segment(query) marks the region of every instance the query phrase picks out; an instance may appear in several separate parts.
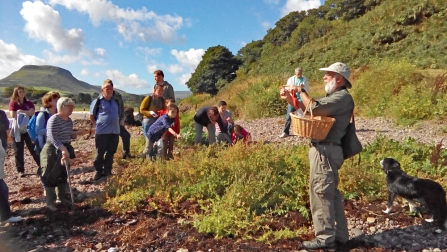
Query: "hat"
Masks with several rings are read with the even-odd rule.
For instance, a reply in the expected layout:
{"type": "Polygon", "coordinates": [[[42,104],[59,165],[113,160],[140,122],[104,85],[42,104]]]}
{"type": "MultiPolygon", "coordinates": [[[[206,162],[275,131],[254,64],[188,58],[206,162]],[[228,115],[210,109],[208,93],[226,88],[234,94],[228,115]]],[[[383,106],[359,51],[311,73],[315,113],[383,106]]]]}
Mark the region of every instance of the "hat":
{"type": "Polygon", "coordinates": [[[340,62],[337,62],[333,64],[326,68],[321,68],[318,70],[323,71],[328,71],[338,73],[342,75],[345,79],[346,80],[345,84],[346,88],[352,88],[352,85],[349,80],[350,74],[351,72],[349,67],[345,64],[340,62]]]}

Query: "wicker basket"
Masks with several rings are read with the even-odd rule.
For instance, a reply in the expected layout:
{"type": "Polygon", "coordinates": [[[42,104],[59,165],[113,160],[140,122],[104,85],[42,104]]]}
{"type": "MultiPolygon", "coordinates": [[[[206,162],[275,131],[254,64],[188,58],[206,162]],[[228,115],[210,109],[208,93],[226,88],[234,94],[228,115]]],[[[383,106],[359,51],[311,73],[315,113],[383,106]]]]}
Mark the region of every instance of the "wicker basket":
{"type": "MultiPolygon", "coordinates": [[[[310,117],[300,117],[295,115],[294,112],[290,113],[292,130],[293,133],[302,137],[309,138],[316,140],[324,140],[326,137],[336,119],[330,117],[318,116],[313,117],[312,109],[309,109],[311,114],[310,117]]],[[[308,105],[312,104],[311,100],[308,105]]],[[[307,107],[306,110],[307,112],[307,107]]]]}

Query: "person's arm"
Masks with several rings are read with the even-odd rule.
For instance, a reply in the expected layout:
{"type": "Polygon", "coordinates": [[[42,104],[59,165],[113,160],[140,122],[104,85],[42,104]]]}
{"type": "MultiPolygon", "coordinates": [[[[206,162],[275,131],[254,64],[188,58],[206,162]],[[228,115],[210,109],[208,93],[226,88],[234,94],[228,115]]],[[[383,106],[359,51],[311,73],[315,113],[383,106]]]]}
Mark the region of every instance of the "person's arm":
{"type": "MultiPolygon", "coordinates": [[[[96,118],[95,118],[96,116],[94,115],[95,111],[94,112],[95,108],[95,106],[97,101],[95,98],[95,101],[94,99],[90,105],[89,117],[91,124],[94,124],[92,125],[96,126],[96,118]]],[[[98,112],[97,110],[96,112],[98,112]]]]}
{"type": "Polygon", "coordinates": [[[178,135],[180,132],[180,123],[179,116],[178,113],[174,121],[173,131],[174,130],[178,135]]]}
{"type": "Polygon", "coordinates": [[[140,113],[147,117],[152,117],[152,116],[149,110],[147,110],[150,104],[149,105],[150,100],[150,96],[146,96],[143,100],[140,105],[140,113]]]}
{"type": "Polygon", "coordinates": [[[55,146],[56,149],[61,149],[62,151],[62,147],[60,146],[66,147],[57,139],[58,129],[57,121],[56,121],[58,117],[57,116],[53,116],[48,120],[47,127],[47,141],[48,141],[55,146]]]}
{"type": "Polygon", "coordinates": [[[41,136],[45,136],[46,134],[46,125],[44,112],[37,114],[36,123],[36,133],[41,136]]]}
{"type": "MultiPolygon", "coordinates": [[[[311,98],[306,94],[309,98],[310,99],[306,101],[307,103],[301,102],[297,103],[299,104],[299,107],[295,106],[293,102],[293,98],[290,91],[284,88],[281,88],[280,93],[281,98],[288,102],[291,105],[296,109],[297,109],[301,108],[304,112],[305,110],[305,105],[303,105],[308,103],[311,98]]],[[[295,88],[298,87],[300,86],[295,86],[295,88]]],[[[296,95],[300,95],[302,94],[298,94],[296,95]]],[[[302,100],[302,97],[301,98],[302,100]]]]}
{"type": "Polygon", "coordinates": [[[178,139],[182,138],[181,137],[181,135],[176,133],[172,128],[168,128],[169,133],[170,133],[178,139]]]}

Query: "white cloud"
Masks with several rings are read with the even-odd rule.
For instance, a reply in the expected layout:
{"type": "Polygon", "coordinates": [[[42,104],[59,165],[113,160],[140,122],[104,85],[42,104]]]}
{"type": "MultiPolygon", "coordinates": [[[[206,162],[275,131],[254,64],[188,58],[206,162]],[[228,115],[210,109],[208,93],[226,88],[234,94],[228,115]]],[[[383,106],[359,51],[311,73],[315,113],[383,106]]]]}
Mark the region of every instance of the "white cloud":
{"type": "Polygon", "coordinates": [[[99,72],[95,72],[94,75],[94,77],[99,78],[101,75],[101,73],[99,72]]]}
{"type": "Polygon", "coordinates": [[[151,65],[147,65],[147,71],[152,74],[154,74],[152,73],[158,69],[157,65],[153,64],[151,65]]]}
{"type": "Polygon", "coordinates": [[[121,88],[127,87],[140,88],[148,88],[149,86],[146,80],[142,79],[139,78],[137,74],[131,74],[127,76],[115,69],[116,70],[106,70],[105,73],[107,77],[107,78],[111,79],[116,87],[121,88]]]}
{"type": "Polygon", "coordinates": [[[88,75],[89,75],[89,71],[86,69],[82,69],[81,71],[81,75],[85,76],[88,75]]]}
{"type": "Polygon", "coordinates": [[[95,51],[98,56],[104,57],[105,55],[106,50],[102,48],[96,48],[95,51]]]}
{"type": "Polygon", "coordinates": [[[46,64],[45,60],[39,58],[32,55],[26,55],[21,52],[14,44],[8,44],[4,42],[4,41],[0,39],[0,79],[6,77],[15,71],[19,70],[22,66],[27,65],[42,65],[46,64]]]}
{"type": "Polygon", "coordinates": [[[64,64],[70,64],[79,61],[82,57],[80,54],[76,55],[57,55],[47,50],[44,50],[43,53],[48,63],[53,65],[64,64]]]}
{"type": "Polygon", "coordinates": [[[193,72],[202,59],[203,54],[204,55],[205,51],[204,49],[200,49],[194,50],[196,49],[192,48],[191,49],[187,51],[183,51],[171,50],[171,54],[175,57],[180,64],[186,66],[190,68],[193,72]]]}
{"type": "Polygon", "coordinates": [[[156,55],[161,54],[162,50],[162,48],[156,48],[140,47],[136,47],[134,51],[136,55],[145,59],[145,60],[149,60],[147,59],[149,58],[147,57],[156,55]]]}
{"type": "Polygon", "coordinates": [[[172,64],[168,66],[167,71],[173,74],[177,74],[183,71],[183,67],[177,64],[172,64]]]}
{"type": "Polygon", "coordinates": [[[178,36],[177,31],[183,26],[188,25],[188,22],[181,17],[176,15],[157,15],[154,11],[149,11],[144,7],[138,10],[136,10],[129,8],[123,9],[109,1],[105,0],[92,0],[88,1],[70,0],[50,0],[49,3],[53,5],[61,5],[71,10],[74,9],[82,13],[87,13],[95,26],[99,26],[103,20],[113,22],[116,24],[118,32],[127,40],[132,40],[139,39],[146,42],[155,40],[165,42],[174,42],[185,39],[181,36],[178,36]]]}
{"type": "Polygon", "coordinates": [[[182,74],[180,78],[179,78],[176,80],[180,83],[179,84],[186,86],[186,82],[189,81],[190,77],[191,79],[192,74],[190,73],[184,73],[186,74],[182,74]]]}
{"type": "Polygon", "coordinates": [[[287,0],[286,4],[282,7],[281,12],[281,16],[285,16],[291,12],[294,11],[298,11],[307,10],[315,8],[318,8],[321,4],[320,0],[287,0]]]}
{"type": "Polygon", "coordinates": [[[84,36],[81,29],[75,29],[65,30],[62,25],[62,21],[58,12],[54,10],[40,1],[31,2],[27,1],[22,4],[22,9],[20,13],[26,22],[24,30],[27,32],[30,37],[38,40],[42,40],[52,45],[53,49],[56,51],[67,50],[77,55],[82,50],[84,43],[84,36]]]}

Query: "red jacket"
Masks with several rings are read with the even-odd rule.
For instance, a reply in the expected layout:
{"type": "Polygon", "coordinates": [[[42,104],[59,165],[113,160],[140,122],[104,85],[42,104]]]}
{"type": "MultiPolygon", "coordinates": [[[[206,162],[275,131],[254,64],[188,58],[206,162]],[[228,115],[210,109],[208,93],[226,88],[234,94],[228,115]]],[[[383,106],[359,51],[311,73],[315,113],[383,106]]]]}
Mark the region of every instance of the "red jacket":
{"type": "MultiPolygon", "coordinates": [[[[180,124],[179,115],[177,114],[174,120],[174,123],[171,128],[178,134],[180,133],[180,124]]],[[[167,113],[167,110],[161,110],[157,111],[157,113],[159,117],[167,113]]],[[[166,134],[169,135],[167,136],[172,135],[168,130],[166,134]]]]}

